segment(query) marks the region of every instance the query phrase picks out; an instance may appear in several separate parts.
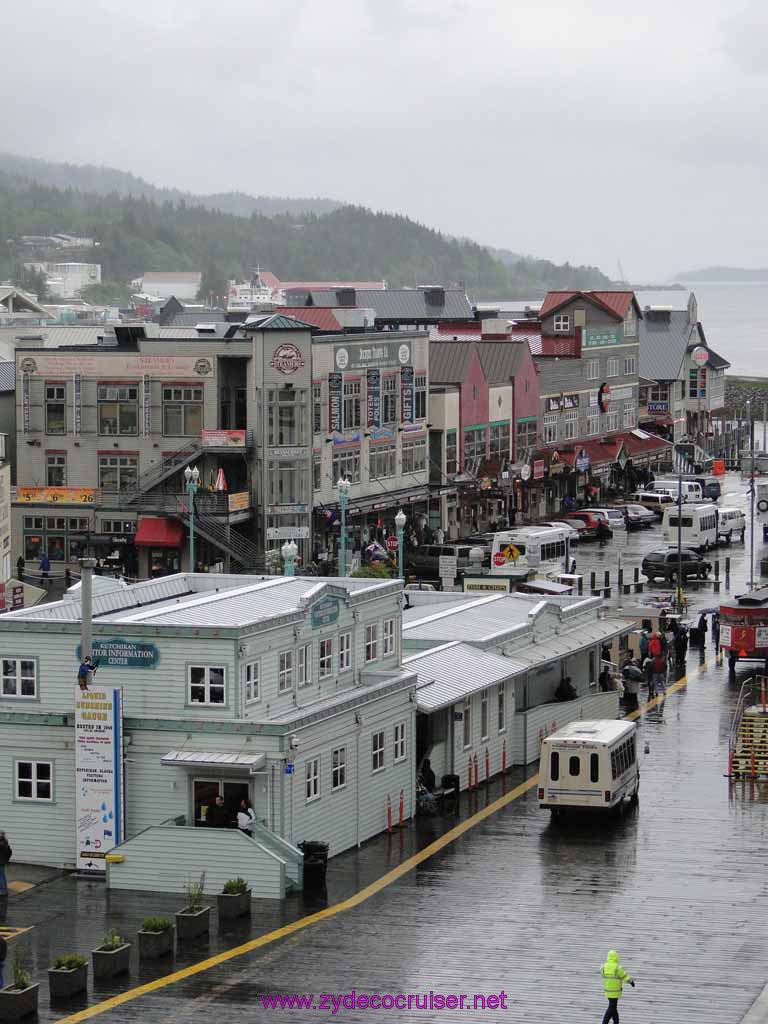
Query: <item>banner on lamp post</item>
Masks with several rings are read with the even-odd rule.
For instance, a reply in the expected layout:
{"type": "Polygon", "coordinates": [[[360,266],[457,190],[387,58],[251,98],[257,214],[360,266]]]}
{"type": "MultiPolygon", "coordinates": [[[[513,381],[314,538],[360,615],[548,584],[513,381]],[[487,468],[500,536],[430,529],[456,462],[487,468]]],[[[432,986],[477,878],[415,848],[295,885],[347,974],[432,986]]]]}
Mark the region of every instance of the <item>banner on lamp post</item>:
{"type": "Polygon", "coordinates": [[[76,858],[77,870],[93,874],[103,874],[106,869],[105,856],[124,839],[124,797],[122,688],[101,688],[81,691],[78,686],[75,692],[75,767],[76,798],[75,802],[76,858]]]}

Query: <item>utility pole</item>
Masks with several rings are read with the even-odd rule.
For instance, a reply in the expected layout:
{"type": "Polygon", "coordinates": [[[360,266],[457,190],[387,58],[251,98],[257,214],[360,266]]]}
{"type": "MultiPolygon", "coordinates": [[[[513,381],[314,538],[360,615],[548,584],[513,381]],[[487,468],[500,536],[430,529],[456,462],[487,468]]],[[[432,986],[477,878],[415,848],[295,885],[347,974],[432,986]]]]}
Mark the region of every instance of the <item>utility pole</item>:
{"type": "Polygon", "coordinates": [[[750,563],[749,586],[750,593],[754,588],[754,528],[755,506],[755,462],[754,439],[754,429],[752,420],[751,403],[749,399],[747,401],[750,447],[750,482],[749,486],[750,506],[750,563]]]}
{"type": "MultiPolygon", "coordinates": [[[[85,663],[85,658],[92,658],[92,619],[93,591],[92,587],[93,573],[96,564],[96,560],[92,558],[85,558],[80,560],[81,574],[81,650],[80,657],[81,663],[85,663]]],[[[86,689],[92,673],[88,672],[86,682],[86,689]]]]}

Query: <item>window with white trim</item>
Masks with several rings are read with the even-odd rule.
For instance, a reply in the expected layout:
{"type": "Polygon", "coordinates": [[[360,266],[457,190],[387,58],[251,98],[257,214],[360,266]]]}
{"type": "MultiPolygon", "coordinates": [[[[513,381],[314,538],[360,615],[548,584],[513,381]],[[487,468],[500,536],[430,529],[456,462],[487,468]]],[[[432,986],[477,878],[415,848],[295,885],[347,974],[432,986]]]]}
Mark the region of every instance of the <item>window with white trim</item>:
{"type": "Polygon", "coordinates": [[[618,357],[612,357],[607,360],[606,377],[615,377],[619,375],[619,361],[618,357]]]}
{"type": "Polygon", "coordinates": [[[578,437],[578,410],[569,410],[564,413],[564,439],[572,439],[578,437]]]}
{"type": "Polygon", "coordinates": [[[221,705],[225,704],[225,666],[188,666],[188,700],[189,704],[221,705]]]}
{"type": "Polygon", "coordinates": [[[618,410],[612,409],[607,412],[606,427],[607,432],[614,431],[619,429],[619,415],[618,410]]]}
{"type": "Polygon", "coordinates": [[[339,673],[350,670],[352,666],[352,636],[350,631],[339,635],[339,673]]]}
{"type": "Polygon", "coordinates": [[[406,722],[404,721],[394,725],[394,763],[405,761],[407,755],[406,740],[406,722]]]}
{"type": "Polygon", "coordinates": [[[46,384],[45,391],[45,413],[46,433],[56,435],[66,434],[66,384],[46,384]]]}
{"type": "Polygon", "coordinates": [[[635,428],[637,424],[637,412],[636,407],[633,402],[625,402],[623,409],[623,424],[624,428],[635,428]]]}
{"type": "Polygon", "coordinates": [[[67,485],[67,459],[65,453],[49,453],[46,453],[46,486],[53,487],[63,487],[67,485]]]}
{"type": "Polygon", "coordinates": [[[100,435],[138,435],[138,386],[109,384],[98,384],[97,389],[98,431],[100,435]]]}
{"type": "Polygon", "coordinates": [[[339,479],[346,479],[351,483],[360,483],[360,449],[359,445],[351,448],[345,448],[332,454],[332,476],[334,487],[339,479]]]}
{"type": "Polygon", "coordinates": [[[365,631],[365,663],[375,662],[378,657],[378,623],[367,624],[365,631]]]}
{"type": "Polygon", "coordinates": [[[587,362],[587,380],[599,380],[600,361],[599,359],[589,359],[587,362]]]}
{"type": "Polygon", "coordinates": [[[33,800],[51,802],[54,796],[53,787],[53,762],[47,761],[20,760],[15,763],[15,800],[33,800]]]}
{"type": "Polygon", "coordinates": [[[260,698],[260,661],[245,663],[244,670],[244,677],[245,699],[246,704],[257,702],[260,698]]]}
{"type": "Polygon", "coordinates": [[[320,798],[320,758],[312,758],[305,763],[305,787],[306,801],[309,802],[320,798]]]}
{"type": "Polygon", "coordinates": [[[633,355],[624,358],[624,374],[634,376],[636,373],[636,357],[633,355]]]}
{"type": "Polygon", "coordinates": [[[202,430],[203,420],[203,387],[166,386],[162,389],[163,407],[163,436],[199,436],[202,430]]]}
{"type": "Polygon", "coordinates": [[[463,747],[466,748],[471,746],[471,698],[466,698],[464,703],[463,714],[463,747]]]}
{"type": "Polygon", "coordinates": [[[567,314],[559,314],[554,316],[553,321],[553,328],[555,333],[566,333],[570,332],[571,326],[571,317],[567,314]]]}
{"type": "Polygon", "coordinates": [[[385,656],[394,653],[395,649],[395,619],[389,619],[384,621],[383,626],[383,655],[385,656]]]}
{"type": "Polygon", "coordinates": [[[323,679],[332,675],[333,671],[333,656],[334,642],[333,637],[328,637],[320,640],[319,647],[319,678],[323,679]]]}
{"type": "Polygon", "coordinates": [[[637,335],[638,319],[633,309],[630,309],[627,314],[624,320],[623,327],[625,337],[636,337],[637,335]]]}
{"type": "Polygon", "coordinates": [[[138,456],[100,455],[98,459],[99,488],[111,492],[117,492],[133,490],[137,487],[138,479],[138,456]]]}
{"type": "Polygon", "coordinates": [[[549,413],[543,415],[542,438],[542,444],[557,442],[557,433],[558,413],[549,413]]]}
{"type": "Polygon", "coordinates": [[[384,766],[385,736],[384,731],[377,731],[372,734],[372,771],[375,772],[382,770],[384,766]]]}
{"type": "Polygon", "coordinates": [[[426,469],[427,448],[426,443],[426,439],[416,439],[412,440],[403,440],[402,445],[402,474],[420,472],[426,469]]]}
{"type": "Polygon", "coordinates": [[[332,790],[337,790],[346,787],[346,747],[341,747],[333,750],[331,755],[332,761],[332,790]]]}
{"type": "Polygon", "coordinates": [[[591,436],[599,434],[599,423],[600,415],[599,410],[595,409],[596,410],[590,410],[587,417],[587,435],[591,436]]]}
{"type": "Polygon", "coordinates": [[[398,375],[384,375],[381,380],[382,396],[382,424],[393,424],[397,421],[398,405],[397,407],[398,391],[398,375]]]}
{"type": "Polygon", "coordinates": [[[395,476],[397,472],[397,465],[396,461],[397,449],[396,442],[378,443],[369,447],[369,480],[376,480],[395,476]]]}
{"type": "Polygon", "coordinates": [[[361,426],[361,380],[345,380],[343,387],[343,424],[344,430],[361,426]]]}
{"type": "Polygon", "coordinates": [[[497,706],[497,724],[498,732],[502,733],[506,731],[505,686],[503,682],[498,685],[497,696],[498,701],[497,706]]]}
{"type": "Polygon", "coordinates": [[[3,658],[2,663],[2,681],[0,695],[4,698],[20,698],[33,699],[37,697],[36,663],[34,659],[12,658],[3,658]]]}
{"type": "Polygon", "coordinates": [[[425,374],[414,374],[414,418],[419,421],[427,418],[427,378],[425,374]]]}
{"type": "Polygon", "coordinates": [[[487,740],[489,735],[489,697],[488,690],[483,690],[481,696],[481,741],[487,740]]]}
{"type": "Polygon", "coordinates": [[[297,671],[296,673],[298,680],[299,686],[308,686],[312,681],[312,644],[303,644],[296,652],[297,671]]]}
{"type": "Polygon", "coordinates": [[[291,650],[279,653],[278,670],[278,693],[290,692],[293,688],[294,652],[291,650]]]}

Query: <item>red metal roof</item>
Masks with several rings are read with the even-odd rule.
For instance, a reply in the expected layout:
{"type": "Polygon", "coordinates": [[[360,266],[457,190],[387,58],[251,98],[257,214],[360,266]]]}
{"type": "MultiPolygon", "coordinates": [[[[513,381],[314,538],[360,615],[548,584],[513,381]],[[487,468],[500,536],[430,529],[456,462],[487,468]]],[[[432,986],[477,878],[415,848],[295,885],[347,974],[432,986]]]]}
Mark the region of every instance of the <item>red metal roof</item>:
{"type": "Polygon", "coordinates": [[[183,529],[180,523],[172,519],[149,517],[141,517],[133,542],[138,546],[177,548],[181,546],[183,539],[183,529]]]}
{"type": "Polygon", "coordinates": [[[299,307],[279,307],[280,313],[313,325],[323,331],[340,332],[343,328],[333,312],[333,307],[301,306],[299,307]]]}
{"type": "Polygon", "coordinates": [[[645,438],[638,437],[631,431],[609,435],[604,441],[599,439],[569,442],[567,450],[557,444],[549,445],[540,450],[545,454],[558,453],[561,462],[572,467],[579,452],[583,449],[589,457],[591,466],[616,463],[622,444],[629,458],[633,458],[653,452],[671,449],[673,445],[659,436],[650,434],[645,438]]]}
{"type": "Polygon", "coordinates": [[[626,315],[634,297],[634,291],[573,291],[559,290],[548,292],[539,312],[539,317],[543,319],[557,309],[577,298],[582,298],[587,301],[591,301],[623,319],[626,315]]]}

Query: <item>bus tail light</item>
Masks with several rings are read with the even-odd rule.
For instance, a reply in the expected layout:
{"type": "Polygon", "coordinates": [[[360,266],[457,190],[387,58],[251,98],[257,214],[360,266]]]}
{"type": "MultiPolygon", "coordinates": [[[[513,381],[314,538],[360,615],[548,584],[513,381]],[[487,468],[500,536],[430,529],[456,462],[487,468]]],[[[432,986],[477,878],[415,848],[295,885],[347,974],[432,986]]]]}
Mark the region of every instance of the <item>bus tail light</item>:
{"type": "Polygon", "coordinates": [[[544,798],[544,789],[540,787],[539,789],[538,787],[538,799],[541,800],[544,798]]]}
{"type": "Polygon", "coordinates": [[[604,800],[609,803],[611,798],[611,792],[610,790],[606,790],[605,792],[604,790],[604,800]]]}

